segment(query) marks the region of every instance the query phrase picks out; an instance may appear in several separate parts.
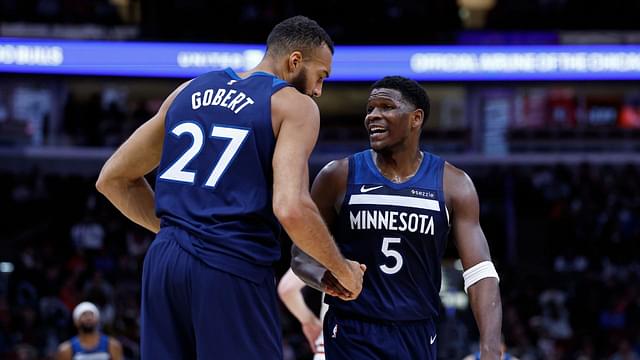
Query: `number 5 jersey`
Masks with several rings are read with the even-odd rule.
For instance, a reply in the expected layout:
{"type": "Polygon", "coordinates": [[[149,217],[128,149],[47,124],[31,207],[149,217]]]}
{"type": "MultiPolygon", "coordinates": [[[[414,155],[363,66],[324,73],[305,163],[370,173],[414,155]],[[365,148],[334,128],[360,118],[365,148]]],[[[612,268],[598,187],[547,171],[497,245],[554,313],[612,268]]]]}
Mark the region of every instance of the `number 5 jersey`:
{"type": "Polygon", "coordinates": [[[404,183],[397,184],[390,181],[381,174],[374,162],[371,149],[350,156],[347,188],[338,219],[332,230],[337,243],[345,257],[367,265],[362,292],[356,300],[346,302],[326,295],[326,301],[334,312],[373,320],[408,321],[435,318],[438,313],[441,272],[440,266],[450,228],[443,189],[443,178],[444,160],[424,151],[424,158],[415,175],[404,183]]]}

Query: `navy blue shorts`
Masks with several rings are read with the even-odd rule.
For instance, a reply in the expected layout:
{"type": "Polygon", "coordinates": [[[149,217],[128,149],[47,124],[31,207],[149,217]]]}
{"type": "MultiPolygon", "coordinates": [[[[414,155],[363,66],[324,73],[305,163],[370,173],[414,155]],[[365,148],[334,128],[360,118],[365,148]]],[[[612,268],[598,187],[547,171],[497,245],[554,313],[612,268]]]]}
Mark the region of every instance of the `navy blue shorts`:
{"type": "Polygon", "coordinates": [[[144,261],[142,289],[141,334],[141,355],[144,360],[215,359],[282,359],[282,345],[274,276],[264,276],[260,282],[253,282],[207,266],[180,247],[175,238],[178,233],[163,229],[149,248],[144,261]]]}
{"type": "Polygon", "coordinates": [[[437,338],[434,321],[426,320],[407,322],[395,322],[373,321],[335,313],[330,306],[324,320],[323,329],[325,354],[327,360],[346,360],[373,359],[416,360],[421,359],[436,360],[437,348],[437,338]]]}

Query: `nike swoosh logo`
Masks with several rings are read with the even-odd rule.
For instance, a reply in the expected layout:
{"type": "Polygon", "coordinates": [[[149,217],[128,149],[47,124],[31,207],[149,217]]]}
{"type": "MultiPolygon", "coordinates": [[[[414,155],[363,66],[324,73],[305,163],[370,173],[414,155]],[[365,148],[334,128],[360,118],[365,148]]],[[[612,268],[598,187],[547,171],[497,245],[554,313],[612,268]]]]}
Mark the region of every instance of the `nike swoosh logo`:
{"type": "Polygon", "coordinates": [[[431,345],[434,344],[435,340],[436,340],[437,334],[431,337],[430,335],[430,343],[431,345]]]}
{"type": "Polygon", "coordinates": [[[365,185],[362,185],[361,189],[360,187],[360,192],[365,193],[378,189],[384,187],[382,186],[375,186],[370,188],[366,188],[365,185]]]}

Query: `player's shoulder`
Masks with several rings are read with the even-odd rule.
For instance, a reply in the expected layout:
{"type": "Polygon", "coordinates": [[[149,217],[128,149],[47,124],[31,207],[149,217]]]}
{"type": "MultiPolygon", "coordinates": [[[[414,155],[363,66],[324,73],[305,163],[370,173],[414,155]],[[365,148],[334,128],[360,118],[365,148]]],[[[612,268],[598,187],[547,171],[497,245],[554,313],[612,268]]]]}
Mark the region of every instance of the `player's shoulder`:
{"type": "Polygon", "coordinates": [[[445,195],[449,198],[455,200],[463,200],[472,197],[476,197],[476,191],[471,178],[466,172],[446,161],[445,160],[443,178],[445,195]]]}
{"type": "Polygon", "coordinates": [[[272,95],[271,100],[271,113],[272,123],[274,130],[274,134],[278,137],[282,125],[285,121],[289,124],[294,124],[308,133],[318,133],[320,125],[320,116],[318,106],[312,98],[299,92],[295,89],[291,87],[285,87],[272,95]]]}
{"type": "Polygon", "coordinates": [[[72,345],[70,340],[67,340],[62,343],[58,346],[57,353],[57,359],[64,359],[69,358],[70,360],[72,353],[72,345]]]}
{"type": "Polygon", "coordinates": [[[66,350],[70,350],[72,346],[71,341],[72,340],[68,340],[66,341],[65,341],[60,344],[59,343],[58,350],[61,351],[66,350]]]}
{"type": "Polygon", "coordinates": [[[122,346],[120,341],[113,337],[109,336],[108,337],[108,346],[110,350],[114,350],[115,349],[119,350],[122,349],[122,346]]]}
{"type": "Polygon", "coordinates": [[[196,79],[191,79],[182,83],[176,87],[172,93],[170,93],[160,106],[159,113],[166,114],[178,95],[188,86],[196,79]]]}
{"type": "Polygon", "coordinates": [[[348,176],[349,164],[348,158],[344,158],[331,161],[324,166],[319,172],[314,181],[315,186],[321,186],[336,189],[341,189],[346,185],[348,176]]]}
{"type": "Polygon", "coordinates": [[[324,166],[319,173],[320,175],[337,179],[346,179],[348,175],[349,165],[349,157],[344,158],[331,161],[324,166]]]}
{"type": "Polygon", "coordinates": [[[315,101],[310,97],[301,93],[293,87],[286,87],[273,94],[271,99],[272,113],[277,115],[292,114],[304,114],[319,115],[319,110],[315,101]]]}
{"type": "Polygon", "coordinates": [[[447,176],[454,180],[461,180],[465,177],[469,177],[466,173],[466,172],[447,161],[444,161],[444,168],[445,176],[447,176]]]}

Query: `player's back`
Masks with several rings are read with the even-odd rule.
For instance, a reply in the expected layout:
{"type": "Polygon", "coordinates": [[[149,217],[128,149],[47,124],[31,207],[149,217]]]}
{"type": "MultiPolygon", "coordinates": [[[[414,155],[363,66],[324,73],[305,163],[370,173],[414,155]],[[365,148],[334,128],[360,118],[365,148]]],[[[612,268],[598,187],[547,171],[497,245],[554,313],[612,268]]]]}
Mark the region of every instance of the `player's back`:
{"type": "Polygon", "coordinates": [[[440,261],[445,249],[449,226],[442,185],[444,160],[425,151],[423,160],[414,177],[401,184],[394,183],[385,178],[376,167],[370,149],[353,155],[349,159],[349,172],[346,192],[334,231],[336,241],[345,257],[368,265],[362,292],[356,300],[345,302],[333,297],[326,297],[332,311],[349,316],[394,321],[407,321],[429,319],[437,316],[439,300],[438,296],[441,278],[440,261]]]}
{"type": "Polygon", "coordinates": [[[276,142],[271,121],[271,95],[288,84],[270,74],[259,72],[243,79],[230,69],[207,73],[192,80],[176,97],[166,115],[164,145],[156,183],[156,211],[161,220],[163,228],[169,226],[186,231],[188,235],[179,237],[180,246],[213,267],[250,276],[242,272],[247,262],[259,266],[268,266],[280,257],[280,247],[277,241],[280,226],[272,211],[272,158],[276,142]]]}

